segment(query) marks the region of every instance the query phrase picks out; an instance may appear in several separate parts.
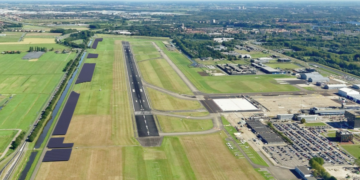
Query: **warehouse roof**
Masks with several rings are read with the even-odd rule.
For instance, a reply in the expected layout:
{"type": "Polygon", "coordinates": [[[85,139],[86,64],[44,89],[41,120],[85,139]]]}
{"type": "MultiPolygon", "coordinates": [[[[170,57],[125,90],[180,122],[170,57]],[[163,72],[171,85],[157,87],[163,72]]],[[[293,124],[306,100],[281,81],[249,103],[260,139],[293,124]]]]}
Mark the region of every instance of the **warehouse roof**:
{"type": "Polygon", "coordinates": [[[272,68],[273,67],[269,67],[265,66],[267,67],[261,67],[262,69],[268,72],[280,72],[280,70],[272,68]]]}
{"type": "Polygon", "coordinates": [[[340,90],[339,88],[339,93],[341,91],[346,93],[347,94],[360,94],[359,92],[349,88],[341,88],[340,90]]]}

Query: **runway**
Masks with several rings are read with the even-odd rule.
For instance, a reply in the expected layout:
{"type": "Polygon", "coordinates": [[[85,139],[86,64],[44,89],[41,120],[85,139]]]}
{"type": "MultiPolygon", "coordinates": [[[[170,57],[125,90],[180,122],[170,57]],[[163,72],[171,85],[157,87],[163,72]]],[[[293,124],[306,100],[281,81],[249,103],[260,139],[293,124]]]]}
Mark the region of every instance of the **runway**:
{"type": "Polygon", "coordinates": [[[150,113],[151,109],[147,98],[144,89],[142,82],[131,51],[129,42],[122,42],[125,56],[127,70],[132,100],[133,107],[136,120],[137,128],[139,137],[155,136],[159,136],[159,133],[153,115],[150,113]]]}

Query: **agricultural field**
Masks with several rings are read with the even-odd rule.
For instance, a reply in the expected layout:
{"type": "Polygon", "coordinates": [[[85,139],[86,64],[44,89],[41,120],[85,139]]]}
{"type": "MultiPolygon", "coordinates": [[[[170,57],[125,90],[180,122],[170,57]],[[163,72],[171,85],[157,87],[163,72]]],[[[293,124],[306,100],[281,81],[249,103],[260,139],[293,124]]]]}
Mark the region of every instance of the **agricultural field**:
{"type": "MultiPolygon", "coordinates": [[[[26,51],[19,54],[8,54],[0,55],[0,94],[2,94],[0,102],[2,105],[4,100],[9,99],[8,103],[0,109],[0,150],[3,151],[5,147],[9,144],[18,130],[28,131],[33,123],[39,115],[41,110],[60,81],[64,74],[63,69],[69,60],[75,58],[76,53],[64,54],[56,54],[53,52],[47,52],[37,61],[33,61],[23,60],[22,57],[26,55],[26,51]],[[7,99],[3,99],[4,96],[7,99]]],[[[28,50],[30,46],[41,46],[37,44],[30,45],[17,45],[17,50],[21,49],[28,50]]],[[[0,45],[1,50],[8,49],[10,45],[0,45]]],[[[44,43],[41,47],[47,47],[44,43]]],[[[65,47],[58,45],[58,47],[65,48],[65,47]]]]}
{"type": "Polygon", "coordinates": [[[7,147],[10,143],[13,138],[14,138],[18,131],[16,130],[0,130],[0,154],[4,152],[7,147]]]}
{"type": "MultiPolygon", "coordinates": [[[[50,49],[54,48],[54,51],[59,50],[57,51],[61,51],[65,49],[68,50],[71,48],[63,46],[62,45],[53,43],[54,44],[1,44],[0,42],[0,52],[7,51],[16,51],[27,52],[29,49],[29,47],[35,47],[33,46],[43,47],[47,47],[45,48],[50,49]]],[[[52,40],[55,42],[55,41],[53,38],[52,40]]],[[[42,38],[38,38],[38,40],[40,39],[42,38]]],[[[1,54],[0,57],[2,56],[1,54]]],[[[13,55],[15,55],[14,53],[13,55]]]]}
{"type": "Polygon", "coordinates": [[[61,33],[27,33],[25,37],[26,38],[55,38],[62,35],[61,33]]]}
{"type": "Polygon", "coordinates": [[[266,64],[266,65],[273,68],[277,68],[290,70],[299,68],[300,67],[292,63],[270,63],[266,64]]]}
{"type": "Polygon", "coordinates": [[[211,119],[203,120],[189,119],[166,116],[164,116],[158,115],[157,118],[161,128],[162,132],[191,132],[208,130],[212,128],[213,124],[211,119]]]}
{"type": "Polygon", "coordinates": [[[0,33],[1,34],[6,34],[6,36],[0,36],[0,43],[7,42],[18,42],[20,38],[24,33],[22,32],[2,32],[4,33],[0,33]]]}
{"type": "Polygon", "coordinates": [[[24,38],[23,41],[17,42],[1,42],[0,45],[6,45],[11,44],[15,45],[30,44],[55,44],[55,39],[53,38],[24,38]]]}
{"type": "Polygon", "coordinates": [[[176,98],[167,94],[161,92],[147,87],[147,91],[150,99],[151,106],[153,109],[160,110],[169,110],[167,111],[174,110],[187,110],[198,109],[203,108],[203,107],[200,102],[196,101],[187,100],[176,98]]]}
{"type": "Polygon", "coordinates": [[[239,93],[262,92],[278,92],[295,91],[299,91],[299,89],[291,85],[281,84],[277,83],[274,79],[284,78],[288,78],[288,75],[252,75],[230,76],[202,76],[198,74],[199,71],[203,71],[199,68],[189,68],[188,66],[190,62],[184,55],[179,53],[180,52],[169,51],[164,47],[163,43],[157,43],[163,50],[167,55],[178,67],[193,84],[201,91],[207,93],[239,93]]]}

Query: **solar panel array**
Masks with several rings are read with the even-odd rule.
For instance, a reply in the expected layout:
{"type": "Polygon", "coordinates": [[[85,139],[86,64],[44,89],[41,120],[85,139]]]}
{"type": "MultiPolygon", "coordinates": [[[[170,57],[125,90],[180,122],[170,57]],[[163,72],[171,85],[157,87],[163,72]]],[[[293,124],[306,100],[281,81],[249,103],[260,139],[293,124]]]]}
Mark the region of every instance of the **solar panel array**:
{"type": "Polygon", "coordinates": [[[98,54],[93,54],[89,53],[87,57],[88,58],[98,58],[98,54]]]}
{"type": "Polygon", "coordinates": [[[70,158],[70,154],[71,156],[72,149],[52,149],[51,151],[47,151],[44,157],[43,162],[47,162],[60,161],[68,161],[70,158]]]}
{"type": "Polygon", "coordinates": [[[77,93],[73,91],[70,95],[68,100],[63,110],[56,126],[54,130],[53,135],[65,135],[69,126],[71,120],[77,103],[79,98],[80,94],[77,93]]]}
{"type": "Polygon", "coordinates": [[[84,82],[91,82],[95,67],[96,64],[94,63],[85,63],[81,70],[81,71],[75,84],[83,83],[84,82]]]}
{"type": "Polygon", "coordinates": [[[104,39],[102,38],[96,38],[94,41],[94,42],[92,46],[93,49],[96,49],[99,41],[100,42],[104,39]]]}
{"type": "Polygon", "coordinates": [[[68,143],[64,144],[63,141],[64,143],[64,138],[51,138],[47,146],[49,148],[72,148],[74,144],[72,143],[68,143]]]}

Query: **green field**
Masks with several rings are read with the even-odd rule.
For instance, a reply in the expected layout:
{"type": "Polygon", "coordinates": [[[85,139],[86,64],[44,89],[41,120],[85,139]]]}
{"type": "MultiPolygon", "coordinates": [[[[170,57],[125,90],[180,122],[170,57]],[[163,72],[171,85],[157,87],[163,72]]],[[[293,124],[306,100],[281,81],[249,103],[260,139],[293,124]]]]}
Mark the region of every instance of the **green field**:
{"type": "Polygon", "coordinates": [[[4,152],[7,147],[9,144],[9,143],[15,136],[18,131],[16,130],[0,130],[0,153],[4,152]]]}
{"type": "Polygon", "coordinates": [[[0,33],[1,34],[6,34],[6,36],[0,36],[0,42],[18,42],[20,38],[24,33],[22,32],[2,32],[4,33],[0,33]]]}
{"type": "MultiPolygon", "coordinates": [[[[28,51],[30,46],[35,47],[33,46],[43,47],[47,47],[45,48],[50,49],[54,48],[54,51],[58,50],[61,51],[65,49],[71,49],[68,47],[66,47],[59,44],[5,44],[1,45],[0,43],[0,52],[7,51],[20,51],[24,53],[28,51]]],[[[13,55],[17,56],[14,54],[13,54],[13,55]]],[[[0,57],[2,56],[1,54],[0,57]]]]}
{"type": "Polygon", "coordinates": [[[300,67],[292,63],[269,63],[267,64],[266,65],[273,68],[288,69],[288,70],[295,69],[299,68],[300,67]]]}
{"type": "Polygon", "coordinates": [[[74,43],[78,44],[82,44],[84,41],[82,39],[78,39],[78,40],[71,41],[74,43]]]}
{"type": "Polygon", "coordinates": [[[256,58],[265,57],[269,57],[269,54],[262,53],[261,51],[253,51],[249,52],[244,50],[239,50],[235,49],[235,51],[241,54],[247,54],[251,55],[251,58],[256,58]]]}
{"type": "Polygon", "coordinates": [[[175,113],[171,113],[174,114],[178,115],[191,116],[196,117],[205,116],[209,115],[209,112],[173,112],[175,113]]]}
{"type": "Polygon", "coordinates": [[[190,110],[203,108],[203,107],[200,102],[196,101],[180,99],[150,88],[147,88],[147,91],[150,98],[150,102],[153,109],[160,110],[169,110],[167,111],[174,110],[190,110]]]}
{"type": "Polygon", "coordinates": [[[308,127],[321,126],[326,126],[326,124],[324,123],[319,122],[321,123],[306,123],[305,126],[308,127]]]}
{"type": "Polygon", "coordinates": [[[187,119],[183,118],[179,118],[166,116],[162,116],[158,115],[157,117],[158,121],[160,124],[161,130],[164,132],[191,132],[208,130],[212,128],[213,124],[211,119],[205,120],[187,119]]]}
{"type": "Polygon", "coordinates": [[[356,158],[360,158],[360,145],[342,145],[341,147],[343,148],[349,153],[356,158]]]}
{"type": "MultiPolygon", "coordinates": [[[[27,52],[23,52],[20,54],[10,54],[0,55],[0,94],[7,94],[7,97],[12,96],[7,104],[0,111],[0,129],[20,129],[24,131],[29,130],[31,126],[41,112],[40,111],[44,106],[50,95],[58,84],[64,74],[63,69],[68,61],[75,57],[75,53],[67,54],[56,54],[53,52],[47,52],[42,57],[35,61],[23,60],[22,58],[27,52]]],[[[31,44],[33,45],[0,45],[0,51],[9,50],[13,47],[17,50],[26,51],[31,46],[52,47],[48,44],[44,45],[31,44]]],[[[6,145],[10,143],[11,138],[5,134],[0,144],[6,145]]],[[[54,45],[64,50],[66,47],[58,45],[54,45]]],[[[4,133],[12,133],[12,131],[4,131],[4,133]]]]}
{"type": "Polygon", "coordinates": [[[192,92],[173,69],[167,62],[165,59],[157,59],[153,60],[138,62],[138,66],[142,76],[145,81],[156,86],[175,92],[182,94],[192,94],[192,92]]]}
{"type": "Polygon", "coordinates": [[[314,91],[315,90],[314,87],[301,87],[303,88],[310,91],[314,91]]]}
{"type": "MultiPolygon", "coordinates": [[[[241,148],[252,161],[253,163],[264,166],[268,166],[267,164],[253,148],[246,142],[245,144],[241,144],[239,145],[241,148]]],[[[239,142],[234,135],[235,131],[236,132],[238,131],[232,126],[231,125],[223,116],[222,119],[222,120],[224,127],[229,134],[238,142],[239,142]]]]}

